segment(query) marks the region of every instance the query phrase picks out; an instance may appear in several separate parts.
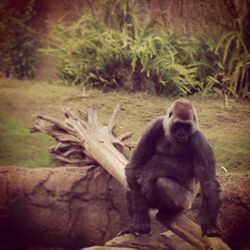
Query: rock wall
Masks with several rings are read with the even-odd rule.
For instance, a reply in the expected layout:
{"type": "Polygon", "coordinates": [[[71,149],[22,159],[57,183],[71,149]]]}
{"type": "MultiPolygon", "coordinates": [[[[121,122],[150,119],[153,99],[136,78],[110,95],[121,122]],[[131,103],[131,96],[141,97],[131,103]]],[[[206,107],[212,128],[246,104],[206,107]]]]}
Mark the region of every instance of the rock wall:
{"type": "MultiPolygon", "coordinates": [[[[67,167],[32,169],[13,167],[0,167],[0,249],[21,249],[26,246],[40,246],[59,247],[73,249],[95,245],[101,245],[115,236],[119,231],[127,226],[130,222],[127,210],[125,190],[104,170],[97,166],[77,167],[67,167]]],[[[244,250],[250,248],[250,178],[249,174],[241,175],[218,176],[223,192],[223,201],[218,220],[224,238],[232,249],[244,250]]],[[[108,246],[138,246],[138,241],[132,237],[132,242],[128,242],[122,238],[122,243],[118,240],[111,242],[108,246]]],[[[152,233],[153,239],[158,239],[159,232],[166,230],[156,224],[152,233]]],[[[199,196],[189,214],[195,218],[199,208],[199,196]]],[[[151,248],[154,241],[147,237],[147,241],[142,239],[145,250],[147,245],[151,248]]],[[[175,238],[169,244],[173,246],[178,246],[175,238]]],[[[183,242],[178,241],[178,245],[182,246],[183,242]]]]}
{"type": "Polygon", "coordinates": [[[82,168],[72,167],[50,168],[38,169],[34,170],[23,168],[10,167],[6,168],[0,167],[0,250],[1,244],[7,248],[19,249],[23,246],[32,245],[51,246],[58,246],[68,248],[77,248],[97,244],[102,244],[116,235],[121,228],[127,223],[128,219],[125,197],[125,192],[120,185],[103,170],[100,168],[91,166],[82,168]]]}

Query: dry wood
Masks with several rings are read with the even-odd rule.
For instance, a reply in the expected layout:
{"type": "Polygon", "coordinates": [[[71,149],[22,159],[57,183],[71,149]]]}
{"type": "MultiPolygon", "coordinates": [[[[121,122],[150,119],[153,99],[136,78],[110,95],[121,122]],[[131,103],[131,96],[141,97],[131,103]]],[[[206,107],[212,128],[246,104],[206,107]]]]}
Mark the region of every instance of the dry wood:
{"type": "MultiPolygon", "coordinates": [[[[116,137],[113,133],[115,125],[114,121],[120,109],[120,104],[115,109],[107,126],[105,126],[99,123],[97,117],[96,107],[92,107],[87,114],[80,111],[78,116],[71,109],[67,108],[64,109],[65,120],[64,123],[56,119],[47,116],[39,115],[35,115],[35,125],[31,131],[36,132],[40,131],[48,134],[56,139],[58,143],[56,146],[51,149],[51,152],[56,158],[66,162],[72,162],[70,163],[85,161],[96,162],[105,169],[127,189],[128,187],[125,175],[125,165],[129,162],[121,152],[123,148],[130,144],[126,141],[132,136],[132,132],[128,132],[116,137]],[[73,155],[76,158],[69,158],[73,155]]],[[[201,230],[199,226],[184,215],[182,214],[171,223],[166,221],[166,225],[170,230],[199,249],[231,249],[218,237],[209,238],[201,236],[201,230]]]]}
{"type": "Polygon", "coordinates": [[[184,214],[180,214],[170,223],[166,220],[164,224],[173,232],[196,247],[198,249],[206,249],[223,250],[227,250],[231,249],[229,247],[221,238],[217,237],[201,237],[202,234],[200,226],[195,223],[186,216],[184,214]]]}
{"type": "Polygon", "coordinates": [[[89,111],[87,115],[83,112],[79,112],[78,117],[74,112],[68,108],[64,109],[65,120],[64,123],[54,118],[43,115],[38,115],[34,116],[35,120],[35,124],[31,131],[32,132],[38,132],[38,131],[46,133],[55,138],[58,144],[50,149],[50,151],[55,158],[67,163],[71,163],[96,162],[102,166],[115,178],[124,186],[127,187],[124,169],[124,167],[127,163],[127,159],[125,157],[120,151],[122,151],[124,147],[131,147],[127,140],[132,136],[131,132],[124,133],[120,136],[116,137],[113,133],[115,125],[114,122],[120,108],[119,104],[114,111],[107,126],[102,125],[98,121],[96,111],[96,107],[92,107],[89,111]]]}

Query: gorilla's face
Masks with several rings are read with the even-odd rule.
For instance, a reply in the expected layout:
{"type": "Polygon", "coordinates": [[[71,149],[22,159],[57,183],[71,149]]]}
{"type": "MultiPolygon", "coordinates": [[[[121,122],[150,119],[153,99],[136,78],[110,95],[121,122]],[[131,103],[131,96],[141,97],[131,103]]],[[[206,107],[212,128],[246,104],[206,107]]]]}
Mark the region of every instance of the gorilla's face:
{"type": "Polygon", "coordinates": [[[192,132],[192,124],[188,122],[182,122],[178,121],[178,122],[173,123],[171,128],[171,132],[172,136],[176,142],[181,144],[185,144],[187,143],[190,136],[192,132]]]}
{"type": "Polygon", "coordinates": [[[198,127],[198,120],[197,115],[195,109],[190,101],[180,99],[170,106],[167,113],[166,123],[164,123],[165,134],[166,134],[168,138],[171,138],[171,140],[179,144],[185,144],[188,142],[189,138],[193,132],[194,133],[197,129],[198,127]]]}

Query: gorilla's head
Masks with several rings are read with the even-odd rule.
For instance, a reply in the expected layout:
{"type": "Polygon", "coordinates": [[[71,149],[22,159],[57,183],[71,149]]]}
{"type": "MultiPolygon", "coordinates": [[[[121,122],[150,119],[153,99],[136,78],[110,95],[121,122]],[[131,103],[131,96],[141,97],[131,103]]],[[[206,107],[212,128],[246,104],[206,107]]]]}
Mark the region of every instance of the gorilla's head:
{"type": "Polygon", "coordinates": [[[174,141],[177,143],[186,144],[191,134],[198,130],[198,122],[197,113],[194,107],[190,101],[185,99],[178,99],[170,106],[167,112],[166,118],[164,120],[163,125],[166,136],[172,141],[174,141]]]}

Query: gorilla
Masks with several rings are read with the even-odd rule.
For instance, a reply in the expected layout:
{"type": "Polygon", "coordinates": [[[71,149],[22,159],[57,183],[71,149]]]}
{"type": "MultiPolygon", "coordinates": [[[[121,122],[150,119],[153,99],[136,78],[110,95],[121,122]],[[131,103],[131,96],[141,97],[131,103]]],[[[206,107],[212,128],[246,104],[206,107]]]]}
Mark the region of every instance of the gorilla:
{"type": "Polygon", "coordinates": [[[150,223],[149,208],[159,209],[156,218],[161,221],[161,218],[170,219],[183,210],[190,209],[199,189],[201,190],[202,200],[200,211],[201,219],[201,227],[203,235],[210,236],[219,236],[220,233],[216,223],[217,216],[221,201],[220,195],[221,191],[219,183],[216,179],[215,166],[215,159],[213,151],[207,140],[199,128],[197,113],[195,108],[189,100],[185,99],[177,99],[169,108],[165,116],[158,117],[149,123],[145,130],[132,154],[131,158],[125,169],[129,190],[127,193],[128,208],[134,225],[128,229],[123,231],[122,233],[146,234],[150,232],[150,223]]]}

